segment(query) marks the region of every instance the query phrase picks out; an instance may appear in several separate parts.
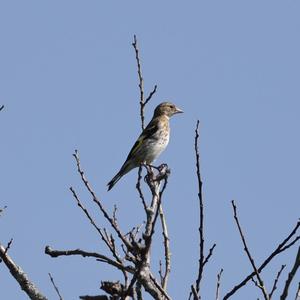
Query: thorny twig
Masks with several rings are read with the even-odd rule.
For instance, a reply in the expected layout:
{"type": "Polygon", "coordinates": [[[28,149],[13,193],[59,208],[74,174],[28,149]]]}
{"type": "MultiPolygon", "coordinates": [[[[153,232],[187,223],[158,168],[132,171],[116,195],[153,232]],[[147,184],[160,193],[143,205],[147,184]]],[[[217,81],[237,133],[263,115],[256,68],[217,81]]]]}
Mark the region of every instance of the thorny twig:
{"type": "Polygon", "coordinates": [[[63,297],[62,297],[58,288],[55,283],[53,278],[50,273],[48,273],[50,280],[58,296],[60,300],[63,300],[63,297]]]}
{"type": "Polygon", "coordinates": [[[269,295],[266,290],[266,288],[262,279],[256,266],[253,258],[251,254],[247,245],[246,240],[241,228],[239,220],[237,214],[237,208],[235,204],[234,200],[231,201],[232,205],[234,214],[234,218],[238,228],[242,240],[243,246],[244,244],[244,249],[246,253],[254,271],[257,278],[259,284],[257,285],[261,290],[265,299],[266,300],[270,300],[269,295]]]}

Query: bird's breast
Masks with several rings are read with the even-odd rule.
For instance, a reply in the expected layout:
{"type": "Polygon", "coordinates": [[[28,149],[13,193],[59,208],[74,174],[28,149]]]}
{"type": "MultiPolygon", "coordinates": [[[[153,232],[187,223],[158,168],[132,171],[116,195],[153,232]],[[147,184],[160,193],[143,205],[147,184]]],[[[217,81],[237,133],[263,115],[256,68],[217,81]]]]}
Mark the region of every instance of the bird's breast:
{"type": "Polygon", "coordinates": [[[169,140],[169,130],[165,130],[159,129],[153,138],[148,140],[146,153],[147,153],[145,161],[150,164],[157,159],[160,154],[164,151],[168,144],[169,140]]]}

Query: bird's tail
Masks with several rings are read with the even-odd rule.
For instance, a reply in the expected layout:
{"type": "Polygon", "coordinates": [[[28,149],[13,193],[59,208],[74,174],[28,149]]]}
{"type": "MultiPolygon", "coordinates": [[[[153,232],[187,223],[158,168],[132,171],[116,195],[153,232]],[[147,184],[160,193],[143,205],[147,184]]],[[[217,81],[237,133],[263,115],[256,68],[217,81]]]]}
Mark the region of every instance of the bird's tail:
{"type": "Polygon", "coordinates": [[[123,173],[122,171],[121,173],[121,169],[112,179],[107,185],[108,187],[108,191],[110,191],[115,184],[119,181],[124,174],[123,173]]]}

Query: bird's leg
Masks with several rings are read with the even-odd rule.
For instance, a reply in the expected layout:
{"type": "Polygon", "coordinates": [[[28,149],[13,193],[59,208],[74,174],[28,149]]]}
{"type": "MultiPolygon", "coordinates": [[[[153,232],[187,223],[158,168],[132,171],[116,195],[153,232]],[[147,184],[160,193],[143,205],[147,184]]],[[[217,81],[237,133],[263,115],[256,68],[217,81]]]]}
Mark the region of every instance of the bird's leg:
{"type": "Polygon", "coordinates": [[[157,167],[150,165],[145,162],[140,164],[142,165],[140,166],[144,166],[146,168],[147,172],[146,176],[144,177],[144,181],[149,184],[151,182],[153,182],[155,175],[154,177],[154,173],[153,168],[157,169],[157,167]]]}

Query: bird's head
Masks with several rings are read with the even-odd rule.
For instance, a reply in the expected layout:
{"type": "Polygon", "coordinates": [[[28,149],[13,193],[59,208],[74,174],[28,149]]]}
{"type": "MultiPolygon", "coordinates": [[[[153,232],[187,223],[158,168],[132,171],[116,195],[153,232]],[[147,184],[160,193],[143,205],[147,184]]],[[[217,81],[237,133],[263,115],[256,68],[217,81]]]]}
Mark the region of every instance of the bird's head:
{"type": "Polygon", "coordinates": [[[173,104],[169,102],[164,102],[160,104],[155,108],[154,115],[155,117],[164,115],[168,117],[170,117],[174,115],[175,114],[179,113],[183,113],[184,112],[173,104]]]}

